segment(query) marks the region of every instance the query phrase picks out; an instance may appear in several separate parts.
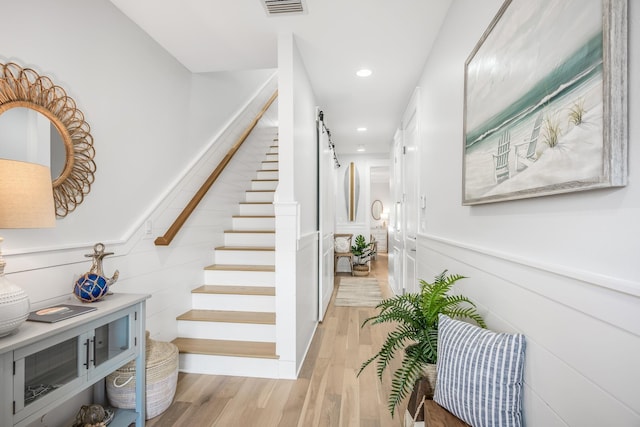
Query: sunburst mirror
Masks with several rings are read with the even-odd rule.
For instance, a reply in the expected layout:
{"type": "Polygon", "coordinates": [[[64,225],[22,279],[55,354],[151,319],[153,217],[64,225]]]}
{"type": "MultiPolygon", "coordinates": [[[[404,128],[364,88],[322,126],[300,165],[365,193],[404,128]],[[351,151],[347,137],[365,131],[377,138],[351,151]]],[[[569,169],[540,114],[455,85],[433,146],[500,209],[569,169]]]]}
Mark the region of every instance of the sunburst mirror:
{"type": "MultiPolygon", "coordinates": [[[[57,216],[62,218],[75,209],[84,199],[85,195],[89,193],[96,169],[94,158],[95,152],[89,124],[85,121],[83,113],[77,108],[74,100],[67,95],[64,89],[56,85],[47,76],[41,76],[32,69],[22,67],[14,63],[1,64],[0,87],[0,118],[7,111],[21,108],[35,111],[46,117],[49,121],[53,136],[51,146],[46,149],[51,152],[52,183],[57,216]],[[59,167],[54,167],[55,149],[64,146],[64,153],[60,156],[59,167]]],[[[14,144],[14,141],[0,141],[0,145],[5,144],[14,144]]],[[[25,130],[27,136],[38,131],[25,130]]]]}

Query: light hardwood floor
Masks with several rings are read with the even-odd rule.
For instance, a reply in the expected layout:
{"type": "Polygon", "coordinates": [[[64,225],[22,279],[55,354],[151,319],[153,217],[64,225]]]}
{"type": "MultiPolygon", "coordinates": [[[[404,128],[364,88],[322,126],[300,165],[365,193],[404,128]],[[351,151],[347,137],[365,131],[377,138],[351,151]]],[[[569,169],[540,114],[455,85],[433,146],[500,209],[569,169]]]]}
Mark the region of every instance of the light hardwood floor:
{"type": "MultiPolygon", "coordinates": [[[[189,374],[180,373],[174,402],[164,414],[146,422],[149,427],[187,426],[192,427],[218,426],[227,427],[329,427],[333,426],[356,427],[400,427],[404,406],[391,418],[386,402],[390,385],[389,372],[385,374],[382,384],[377,378],[374,366],[369,366],[358,378],[356,375],[361,364],[378,350],[388,329],[385,325],[359,327],[365,319],[375,313],[375,309],[358,307],[337,307],[333,305],[333,297],[324,320],[318,327],[308,354],[297,380],[280,380],[189,374]]],[[[380,254],[372,264],[372,273],[378,278],[384,298],[390,295],[386,254],[380,254]]],[[[340,272],[336,277],[336,285],[341,277],[350,276],[340,272]]]]}

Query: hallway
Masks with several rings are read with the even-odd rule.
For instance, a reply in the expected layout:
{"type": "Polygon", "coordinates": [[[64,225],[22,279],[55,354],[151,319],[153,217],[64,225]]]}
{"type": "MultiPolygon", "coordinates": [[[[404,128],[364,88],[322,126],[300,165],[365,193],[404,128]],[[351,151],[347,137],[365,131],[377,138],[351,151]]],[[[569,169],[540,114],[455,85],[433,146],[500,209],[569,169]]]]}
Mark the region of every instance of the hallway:
{"type": "MultiPolygon", "coordinates": [[[[336,307],[333,302],[341,277],[350,277],[349,273],[337,273],[336,286],[324,321],[319,324],[299,376],[297,380],[281,380],[189,374],[180,373],[174,402],[164,414],[147,422],[147,426],[154,427],[185,426],[194,427],[208,426],[315,427],[343,426],[348,427],[401,427],[401,416],[397,413],[392,420],[386,403],[390,382],[389,373],[385,373],[383,385],[378,381],[374,367],[368,367],[360,377],[356,377],[360,364],[376,351],[383,341],[386,325],[360,328],[362,321],[375,313],[375,309],[367,307],[336,307]]],[[[376,260],[372,262],[372,273],[378,280],[384,297],[389,297],[387,254],[379,254],[376,260]]]]}

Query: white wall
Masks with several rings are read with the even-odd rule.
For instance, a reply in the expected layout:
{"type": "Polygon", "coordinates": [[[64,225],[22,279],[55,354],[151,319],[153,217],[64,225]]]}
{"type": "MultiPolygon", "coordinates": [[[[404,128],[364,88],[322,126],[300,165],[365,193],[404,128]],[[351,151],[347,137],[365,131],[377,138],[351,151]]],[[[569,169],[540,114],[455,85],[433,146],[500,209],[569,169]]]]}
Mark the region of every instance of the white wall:
{"type": "Polygon", "coordinates": [[[420,148],[420,193],[426,195],[426,231],[418,236],[418,277],[429,280],[444,269],[470,277],[460,283],[459,289],[477,302],[490,328],[501,331],[519,331],[527,336],[527,355],[525,373],[525,416],[528,426],[640,426],[640,371],[636,360],[640,350],[640,265],[637,259],[640,252],[640,185],[636,182],[640,153],[633,144],[640,139],[640,123],[633,119],[640,108],[640,82],[634,78],[640,70],[640,3],[629,2],[630,31],[629,36],[629,184],[625,187],[469,207],[461,205],[464,65],[466,59],[502,4],[502,0],[454,0],[417,86],[421,87],[420,148]]]}
{"type": "MultiPolygon", "coordinates": [[[[52,2],[44,0],[27,0],[3,4],[3,16],[12,16],[0,26],[0,62],[13,61],[49,77],[72,97],[90,125],[96,151],[96,179],[83,203],[64,219],[58,220],[56,229],[2,230],[8,277],[27,291],[33,304],[42,305],[71,292],[74,278],[90,269],[90,260],[84,257],[96,242],[104,242],[115,255],[105,259],[105,273],[111,275],[115,269],[120,269],[120,278],[112,290],[153,294],[148,304],[148,328],[156,339],[175,338],[175,313],[188,307],[190,289],[202,283],[202,268],[211,262],[213,246],[221,241],[225,218],[234,204],[226,198],[211,203],[211,193],[170,247],[155,247],[152,239],[163,233],[223,155],[222,145],[233,142],[275,89],[275,80],[269,88],[261,89],[273,70],[193,75],[135,25],[107,0],[67,0],[52,2]],[[148,219],[152,228],[150,235],[145,233],[148,219]],[[238,118],[238,126],[228,127],[234,118],[238,118]]],[[[213,192],[228,194],[241,185],[236,176],[214,186],[213,192]]],[[[271,115],[270,127],[278,125],[276,109],[271,115]]]]}
{"type": "MultiPolygon", "coordinates": [[[[190,120],[188,128],[188,139],[192,141],[212,141],[216,137],[216,133],[226,125],[231,113],[241,110],[245,103],[263,83],[274,74],[275,69],[228,71],[192,74],[190,101],[190,120]]],[[[276,120],[278,110],[274,110],[276,120]]]]}
{"type": "Polygon", "coordinates": [[[317,103],[307,72],[294,38],[293,49],[294,120],[294,193],[299,209],[299,223],[300,230],[297,259],[296,295],[297,357],[298,371],[301,367],[314,334],[318,319],[319,296],[318,291],[318,207],[318,156],[316,126],[316,109],[317,103]]]}
{"type": "Polygon", "coordinates": [[[279,184],[276,194],[276,301],[278,322],[277,327],[277,349],[283,369],[289,364],[285,376],[295,376],[300,369],[317,324],[318,314],[318,267],[317,178],[316,107],[315,97],[293,35],[286,33],[279,35],[278,44],[279,111],[281,119],[279,123],[279,184]]]}

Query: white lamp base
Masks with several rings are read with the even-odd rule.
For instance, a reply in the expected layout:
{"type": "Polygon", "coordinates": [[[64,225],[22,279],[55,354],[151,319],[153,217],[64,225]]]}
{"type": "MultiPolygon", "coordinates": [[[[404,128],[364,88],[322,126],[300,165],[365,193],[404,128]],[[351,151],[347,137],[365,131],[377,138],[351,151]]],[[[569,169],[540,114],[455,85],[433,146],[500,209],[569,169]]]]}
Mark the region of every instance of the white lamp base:
{"type": "Polygon", "coordinates": [[[30,305],[28,296],[25,291],[16,285],[11,283],[2,275],[0,278],[0,337],[8,335],[18,329],[21,324],[25,321],[28,316],[30,309],[30,305]]]}
{"type": "MultiPolygon", "coordinates": [[[[0,338],[10,334],[19,328],[20,325],[27,319],[30,309],[30,303],[27,293],[18,286],[12,283],[5,277],[4,270],[6,264],[0,250],[0,338]]],[[[3,240],[0,236],[0,245],[3,240]]]]}

